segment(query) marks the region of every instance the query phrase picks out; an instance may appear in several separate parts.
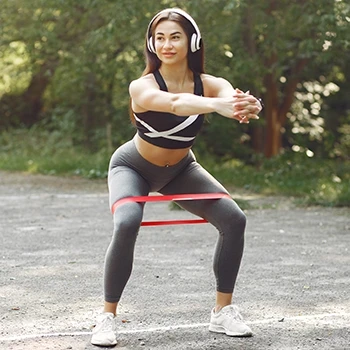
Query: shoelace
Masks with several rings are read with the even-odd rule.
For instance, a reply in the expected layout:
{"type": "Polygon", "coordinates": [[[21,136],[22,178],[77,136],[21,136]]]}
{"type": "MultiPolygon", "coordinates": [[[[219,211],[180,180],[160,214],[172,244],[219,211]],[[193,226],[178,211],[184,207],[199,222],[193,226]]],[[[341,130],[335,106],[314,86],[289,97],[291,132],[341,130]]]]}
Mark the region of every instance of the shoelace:
{"type": "Polygon", "coordinates": [[[101,321],[101,325],[100,330],[105,331],[114,331],[114,319],[109,315],[105,316],[104,317],[101,321]]]}
{"type": "Polygon", "coordinates": [[[232,305],[229,306],[229,307],[222,311],[226,314],[226,315],[235,320],[239,322],[242,322],[243,320],[243,318],[239,312],[236,306],[232,305]]]}

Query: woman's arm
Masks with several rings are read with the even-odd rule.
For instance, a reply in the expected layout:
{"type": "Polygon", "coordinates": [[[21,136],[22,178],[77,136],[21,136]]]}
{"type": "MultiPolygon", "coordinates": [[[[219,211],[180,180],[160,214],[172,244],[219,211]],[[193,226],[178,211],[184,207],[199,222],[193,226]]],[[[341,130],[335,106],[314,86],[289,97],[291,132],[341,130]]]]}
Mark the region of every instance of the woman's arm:
{"type": "MultiPolygon", "coordinates": [[[[133,110],[145,111],[150,110],[172,113],[181,116],[186,116],[196,114],[202,114],[216,112],[228,118],[233,118],[243,122],[247,122],[239,112],[243,107],[252,103],[251,101],[257,101],[254,97],[234,90],[225,79],[215,78],[221,80],[221,84],[210,87],[210,94],[206,97],[199,96],[189,93],[172,93],[161,91],[151,76],[146,76],[134,81],[130,85],[129,90],[132,101],[132,106],[133,110]]],[[[203,81],[204,89],[210,85],[203,81]]]]}
{"type": "Polygon", "coordinates": [[[151,79],[143,79],[141,78],[130,83],[129,92],[132,99],[132,103],[133,109],[150,110],[171,113],[181,116],[186,116],[194,114],[210,113],[215,111],[214,100],[210,98],[206,98],[189,93],[172,93],[159,90],[158,85],[152,83],[151,79]]]}

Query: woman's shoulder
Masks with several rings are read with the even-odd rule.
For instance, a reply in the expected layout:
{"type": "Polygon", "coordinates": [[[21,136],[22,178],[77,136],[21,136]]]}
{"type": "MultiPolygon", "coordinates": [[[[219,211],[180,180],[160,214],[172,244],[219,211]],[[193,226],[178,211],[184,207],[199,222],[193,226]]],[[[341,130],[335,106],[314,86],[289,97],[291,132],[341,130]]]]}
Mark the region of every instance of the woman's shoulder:
{"type": "Polygon", "coordinates": [[[212,84],[218,84],[228,80],[221,77],[219,77],[205,73],[202,73],[200,76],[203,83],[212,84]]]}
{"type": "Polygon", "coordinates": [[[154,81],[154,77],[153,73],[149,73],[136,79],[132,81],[131,80],[131,84],[140,84],[149,83],[153,81],[154,81]]]}
{"type": "Polygon", "coordinates": [[[220,91],[229,87],[232,88],[231,84],[225,79],[221,77],[214,76],[209,74],[203,74],[205,73],[201,74],[201,78],[206,96],[217,96],[219,92],[220,91]]]}
{"type": "Polygon", "coordinates": [[[130,82],[129,89],[130,90],[136,90],[154,87],[158,87],[157,86],[153,73],[149,73],[149,74],[142,76],[130,82]]]}

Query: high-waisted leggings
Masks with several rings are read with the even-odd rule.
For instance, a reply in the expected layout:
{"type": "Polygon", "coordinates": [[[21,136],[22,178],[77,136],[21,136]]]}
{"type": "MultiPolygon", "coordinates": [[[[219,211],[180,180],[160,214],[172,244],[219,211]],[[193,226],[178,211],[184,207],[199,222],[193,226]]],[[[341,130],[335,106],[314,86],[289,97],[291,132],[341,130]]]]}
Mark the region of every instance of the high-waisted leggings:
{"type": "MultiPolygon", "coordinates": [[[[117,149],[111,158],[108,179],[110,207],[121,198],[133,196],[144,196],[152,192],[157,192],[164,194],[209,193],[214,192],[228,193],[224,187],[197,162],[192,152],[175,165],[167,167],[158,166],[149,162],[137,152],[133,139],[117,149]]],[[[232,293],[234,288],[242,257],[244,242],[244,233],[246,222],[245,215],[235,202],[229,198],[181,201],[179,205],[190,212],[207,220],[218,230],[218,237],[213,262],[213,267],[216,280],[216,290],[223,293],[232,293]]],[[[135,244],[143,215],[144,203],[128,202],[117,207],[113,215],[114,228],[112,240],[107,250],[105,261],[104,280],[104,291],[105,301],[112,303],[119,301],[132,271],[135,244]]]]}

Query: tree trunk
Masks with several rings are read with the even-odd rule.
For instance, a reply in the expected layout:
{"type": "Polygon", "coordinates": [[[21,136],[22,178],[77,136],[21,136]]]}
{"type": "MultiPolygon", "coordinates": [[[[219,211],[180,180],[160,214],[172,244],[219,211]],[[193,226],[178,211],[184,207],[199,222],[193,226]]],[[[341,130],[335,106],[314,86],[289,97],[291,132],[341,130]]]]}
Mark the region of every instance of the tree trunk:
{"type": "MultiPolygon", "coordinates": [[[[283,93],[283,100],[279,101],[279,85],[278,78],[274,76],[273,71],[265,76],[264,82],[266,93],[264,100],[265,107],[264,114],[266,122],[265,130],[265,148],[264,155],[269,158],[279,154],[282,146],[282,129],[285,125],[287,121],[287,116],[292,104],[297,85],[300,79],[299,75],[309,61],[307,58],[303,58],[296,61],[295,65],[290,70],[287,75],[287,80],[284,86],[283,93]]],[[[266,63],[267,67],[272,67],[277,60],[277,55],[272,55],[266,63]]]]}
{"type": "Polygon", "coordinates": [[[89,72],[87,76],[86,83],[85,96],[86,94],[86,100],[82,107],[81,116],[82,114],[83,137],[83,141],[85,148],[90,150],[95,151],[93,139],[96,127],[98,115],[97,115],[95,106],[96,104],[96,78],[94,72],[89,72]]]}
{"type": "Polygon", "coordinates": [[[279,119],[278,110],[275,106],[271,106],[271,108],[267,108],[265,113],[266,117],[265,152],[265,156],[269,158],[278,155],[280,151],[281,147],[281,124],[279,119]]]}
{"type": "MultiPolygon", "coordinates": [[[[281,124],[278,111],[279,110],[278,91],[277,83],[273,73],[271,72],[265,76],[264,82],[267,93],[264,99],[265,109],[264,113],[266,122],[265,131],[265,148],[264,153],[266,157],[271,157],[277,155],[279,152],[281,144],[281,124]]],[[[277,58],[273,55],[270,62],[274,62],[277,58]]]]}

